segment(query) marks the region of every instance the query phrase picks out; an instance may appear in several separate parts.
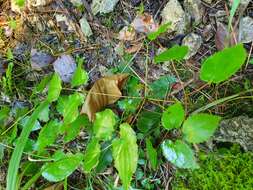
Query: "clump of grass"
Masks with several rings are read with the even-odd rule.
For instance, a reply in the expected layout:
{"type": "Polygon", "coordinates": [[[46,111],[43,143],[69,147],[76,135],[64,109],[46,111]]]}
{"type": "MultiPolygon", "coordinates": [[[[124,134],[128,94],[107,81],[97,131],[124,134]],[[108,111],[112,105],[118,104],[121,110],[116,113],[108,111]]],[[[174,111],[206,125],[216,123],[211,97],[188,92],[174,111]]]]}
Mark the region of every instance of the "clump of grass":
{"type": "Polygon", "coordinates": [[[198,190],[221,189],[225,189],[223,190],[232,189],[241,189],[248,190],[252,189],[253,185],[253,154],[249,152],[245,153],[241,153],[239,146],[233,146],[232,148],[222,153],[216,152],[203,157],[201,161],[201,165],[200,169],[192,171],[189,170],[187,171],[178,170],[172,185],[173,190],[198,190]]]}

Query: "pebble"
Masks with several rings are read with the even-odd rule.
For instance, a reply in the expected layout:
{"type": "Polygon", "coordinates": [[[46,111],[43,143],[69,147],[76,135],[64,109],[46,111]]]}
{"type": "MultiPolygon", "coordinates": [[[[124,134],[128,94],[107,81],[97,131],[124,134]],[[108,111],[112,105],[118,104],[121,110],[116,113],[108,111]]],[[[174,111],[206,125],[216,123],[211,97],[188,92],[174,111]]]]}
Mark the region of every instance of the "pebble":
{"type": "Polygon", "coordinates": [[[239,41],[242,43],[248,43],[253,42],[253,19],[251,17],[247,16],[245,17],[244,17],[240,20],[239,29],[239,41]]]}
{"type": "Polygon", "coordinates": [[[46,67],[51,63],[54,61],[54,57],[49,54],[42,52],[41,52],[36,49],[32,49],[31,52],[31,64],[32,68],[36,70],[40,70],[45,67],[46,67]]]}
{"type": "Polygon", "coordinates": [[[177,34],[184,33],[186,26],[186,16],[184,11],[182,7],[178,1],[176,0],[169,0],[169,1],[166,5],[162,11],[161,15],[162,17],[162,22],[163,24],[167,23],[171,23],[171,27],[168,29],[168,33],[169,32],[175,31],[177,34]]]}
{"type": "Polygon", "coordinates": [[[188,59],[196,54],[201,46],[203,42],[202,37],[199,35],[195,33],[191,33],[187,35],[183,40],[182,45],[188,46],[189,50],[188,54],[186,55],[186,59],[188,59]]]}
{"type": "Polygon", "coordinates": [[[76,64],[74,58],[70,55],[61,55],[53,64],[54,69],[60,76],[62,81],[67,83],[71,81],[73,75],[76,69],[76,64]]]}

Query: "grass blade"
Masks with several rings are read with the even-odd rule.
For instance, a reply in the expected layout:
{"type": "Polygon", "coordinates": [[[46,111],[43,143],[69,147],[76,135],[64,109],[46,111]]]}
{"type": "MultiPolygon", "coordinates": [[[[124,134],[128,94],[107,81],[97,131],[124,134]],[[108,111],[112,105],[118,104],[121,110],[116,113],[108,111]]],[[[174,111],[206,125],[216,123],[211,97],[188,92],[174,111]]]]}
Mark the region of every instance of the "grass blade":
{"type": "Polygon", "coordinates": [[[16,146],[12,154],[11,159],[9,163],[7,178],[7,190],[15,190],[16,188],[18,172],[20,162],[24,148],[28,139],[30,133],[41,111],[47,106],[48,106],[48,102],[46,101],[42,103],[35,109],[35,110],[29,119],[26,125],[23,129],[21,133],[20,137],[17,142],[16,146]]]}

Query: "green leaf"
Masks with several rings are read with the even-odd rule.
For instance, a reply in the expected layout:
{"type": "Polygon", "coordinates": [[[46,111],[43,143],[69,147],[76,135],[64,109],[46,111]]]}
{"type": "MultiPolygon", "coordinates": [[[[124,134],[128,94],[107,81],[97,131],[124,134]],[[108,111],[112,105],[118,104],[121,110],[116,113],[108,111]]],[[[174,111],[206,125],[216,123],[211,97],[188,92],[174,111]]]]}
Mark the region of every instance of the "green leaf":
{"type": "Polygon", "coordinates": [[[166,109],[167,110],[163,112],[161,122],[162,120],[162,124],[165,129],[170,130],[175,128],[179,128],[182,124],[184,120],[184,115],[185,115],[183,105],[179,102],[176,103],[166,109]]]}
{"type": "Polygon", "coordinates": [[[102,150],[104,151],[102,151],[99,159],[99,163],[96,168],[96,173],[100,173],[104,172],[107,168],[109,165],[110,167],[113,161],[112,152],[111,143],[109,143],[107,142],[102,145],[102,150]]]}
{"type": "Polygon", "coordinates": [[[36,108],[23,129],[12,154],[11,159],[9,163],[7,177],[7,190],[15,190],[16,188],[18,172],[20,162],[24,148],[28,139],[29,135],[32,130],[33,126],[34,126],[39,114],[44,108],[48,106],[48,102],[43,102],[36,108]]]}
{"type": "Polygon", "coordinates": [[[146,146],[147,156],[150,162],[152,169],[155,170],[157,169],[157,152],[155,148],[153,148],[153,146],[150,140],[151,139],[146,139],[146,146]]]}
{"type": "Polygon", "coordinates": [[[91,170],[97,166],[99,162],[99,158],[100,156],[101,150],[99,142],[99,140],[95,138],[94,137],[88,145],[84,156],[84,163],[83,167],[84,171],[88,173],[92,171],[91,170]]]}
{"type": "Polygon", "coordinates": [[[180,168],[185,168],[194,169],[198,168],[198,164],[196,162],[193,151],[192,150],[189,146],[182,141],[181,140],[177,140],[174,144],[171,140],[165,140],[162,144],[162,152],[166,159],[176,166],[180,168]]]}
{"type": "Polygon", "coordinates": [[[226,80],[238,71],[244,63],[247,57],[247,53],[242,44],[240,44],[230,48],[226,48],[223,50],[211,56],[204,61],[201,67],[200,76],[201,80],[211,83],[219,83],[226,80]]]}
{"type": "Polygon", "coordinates": [[[161,115],[159,113],[148,111],[143,111],[140,115],[137,121],[137,125],[138,131],[139,129],[142,133],[146,133],[152,129],[158,126],[161,118],[161,115]]]}
{"type": "Polygon", "coordinates": [[[116,116],[113,111],[109,109],[105,109],[104,111],[96,113],[96,118],[93,127],[94,132],[97,139],[102,140],[110,140],[112,136],[113,130],[114,132],[114,127],[116,123],[116,116]]]}
{"type": "Polygon", "coordinates": [[[76,120],[77,116],[78,118],[79,112],[78,108],[83,102],[83,96],[77,92],[72,95],[69,96],[68,99],[66,106],[65,108],[64,106],[63,112],[64,124],[67,125],[71,123],[76,120]]]}
{"type": "Polygon", "coordinates": [[[82,127],[84,127],[88,125],[89,123],[88,117],[85,115],[79,115],[75,121],[68,125],[65,129],[65,133],[64,142],[69,142],[75,139],[75,138],[79,133],[82,127]]]}
{"type": "Polygon", "coordinates": [[[4,127],[4,121],[8,118],[10,110],[10,108],[6,106],[3,106],[0,110],[0,126],[3,125],[4,127]]]}
{"type": "Polygon", "coordinates": [[[43,109],[41,113],[40,113],[38,118],[40,121],[47,122],[49,121],[49,110],[50,112],[49,108],[49,104],[44,110],[43,109]]]}
{"type": "Polygon", "coordinates": [[[52,78],[49,84],[48,93],[47,101],[48,100],[50,102],[56,101],[58,98],[60,94],[61,90],[62,89],[60,76],[56,73],[55,73],[52,78]]]}
{"type": "Polygon", "coordinates": [[[75,155],[66,155],[66,157],[52,163],[46,164],[42,167],[43,173],[42,171],[42,176],[49,181],[54,182],[62,181],[75,171],[80,164],[83,158],[83,155],[78,153],[75,155]]]}
{"type": "Polygon", "coordinates": [[[208,140],[214,133],[220,121],[221,117],[208,114],[200,113],[202,114],[196,114],[189,117],[187,119],[184,123],[183,126],[183,132],[185,140],[186,140],[191,143],[200,143],[208,140]]]}
{"type": "Polygon", "coordinates": [[[186,46],[180,46],[176,45],[172,47],[173,48],[168,49],[160,54],[156,56],[155,56],[154,60],[156,64],[157,63],[169,61],[178,61],[183,60],[186,55],[187,55],[188,51],[188,47],[186,46]]]}
{"type": "Polygon", "coordinates": [[[171,23],[167,23],[162,25],[157,29],[157,31],[149,33],[147,36],[149,40],[153,41],[154,40],[158,38],[156,37],[158,37],[163,33],[167,32],[168,29],[171,25],[171,23]]]}
{"type": "Polygon", "coordinates": [[[253,57],[249,62],[249,64],[253,64],[253,57]]]}
{"type": "Polygon", "coordinates": [[[18,7],[23,7],[25,4],[25,0],[15,0],[16,5],[20,6],[18,7]]]}
{"type": "Polygon", "coordinates": [[[34,89],[32,95],[33,93],[33,95],[37,93],[41,93],[46,87],[50,80],[52,76],[50,75],[48,75],[42,79],[38,85],[36,85],[36,87],[34,89]]]}
{"type": "Polygon", "coordinates": [[[176,80],[173,76],[167,75],[161,77],[160,78],[151,84],[150,83],[151,90],[151,94],[149,95],[153,98],[162,99],[164,99],[168,92],[170,91],[172,84],[176,82],[176,80]]]}
{"type": "Polygon", "coordinates": [[[135,133],[129,124],[125,123],[120,125],[120,137],[119,139],[115,139],[112,144],[113,150],[113,157],[115,162],[115,166],[119,174],[119,176],[123,184],[124,189],[127,190],[129,189],[132,176],[136,170],[137,166],[138,156],[138,147],[136,143],[136,137],[135,133]]]}
{"type": "Polygon", "coordinates": [[[229,22],[228,26],[229,26],[230,29],[232,25],[232,21],[234,16],[236,12],[236,10],[238,7],[240,3],[240,0],[233,0],[232,3],[233,1],[232,7],[230,11],[229,22]]]}
{"type": "Polygon", "coordinates": [[[75,71],[71,81],[71,86],[72,88],[78,86],[85,84],[88,82],[88,73],[84,70],[82,68],[82,64],[80,61],[77,68],[75,71]]]}
{"type": "Polygon", "coordinates": [[[59,132],[59,127],[60,125],[58,121],[56,120],[52,120],[54,121],[51,121],[42,128],[39,134],[37,141],[37,148],[38,152],[42,151],[46,146],[52,145],[55,141],[59,132]]]}

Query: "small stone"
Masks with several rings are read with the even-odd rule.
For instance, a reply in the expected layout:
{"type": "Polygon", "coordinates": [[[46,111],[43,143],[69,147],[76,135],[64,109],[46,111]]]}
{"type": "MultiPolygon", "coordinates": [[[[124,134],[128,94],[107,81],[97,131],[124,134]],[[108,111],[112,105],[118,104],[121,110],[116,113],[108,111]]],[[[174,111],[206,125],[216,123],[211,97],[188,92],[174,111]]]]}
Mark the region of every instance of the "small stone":
{"type": "Polygon", "coordinates": [[[28,0],[27,2],[29,7],[38,7],[45,6],[51,3],[53,1],[51,0],[28,0]]]}
{"type": "Polygon", "coordinates": [[[90,26],[88,22],[85,17],[82,17],[79,22],[81,27],[81,30],[86,37],[89,37],[93,34],[90,26]]]}
{"type": "Polygon", "coordinates": [[[185,0],[184,2],[184,6],[185,12],[189,14],[191,18],[194,22],[194,23],[199,24],[201,22],[203,14],[203,6],[202,8],[201,1],[199,0],[185,0]]]}
{"type": "Polygon", "coordinates": [[[46,67],[51,63],[55,60],[54,59],[53,56],[50,55],[46,53],[38,51],[37,49],[32,49],[31,52],[31,64],[32,68],[36,70],[40,70],[45,67],[46,67]]]}
{"type": "Polygon", "coordinates": [[[105,13],[105,14],[113,11],[114,7],[115,7],[119,0],[93,0],[91,5],[92,13],[95,15],[99,13],[105,13]]]}
{"type": "Polygon", "coordinates": [[[69,55],[61,55],[53,64],[54,70],[59,74],[62,80],[62,81],[67,83],[71,81],[73,75],[76,69],[76,65],[75,61],[73,57],[69,55]]]}
{"type": "Polygon", "coordinates": [[[185,13],[180,4],[177,0],[170,0],[166,5],[162,11],[161,15],[162,17],[162,22],[163,24],[167,23],[171,23],[171,27],[168,30],[168,32],[173,32],[174,30],[177,34],[184,33],[186,26],[186,17],[185,13]]]}
{"type": "Polygon", "coordinates": [[[240,20],[239,29],[239,42],[246,43],[248,43],[253,42],[253,19],[251,17],[247,16],[245,17],[240,20]]]}
{"type": "Polygon", "coordinates": [[[224,120],[220,122],[219,128],[217,129],[213,138],[214,141],[221,142],[225,142],[236,143],[240,144],[242,148],[246,151],[253,151],[253,127],[252,129],[253,123],[253,118],[250,118],[246,116],[240,116],[233,118],[224,120]]]}
{"type": "Polygon", "coordinates": [[[201,36],[197,34],[193,33],[189,34],[183,39],[182,45],[188,46],[189,50],[187,56],[186,54],[186,59],[188,59],[197,53],[199,49],[202,44],[203,41],[201,36]]]}
{"type": "Polygon", "coordinates": [[[71,23],[71,21],[64,15],[60,14],[56,14],[55,16],[57,23],[58,26],[64,31],[74,31],[73,23],[71,23]]]}

